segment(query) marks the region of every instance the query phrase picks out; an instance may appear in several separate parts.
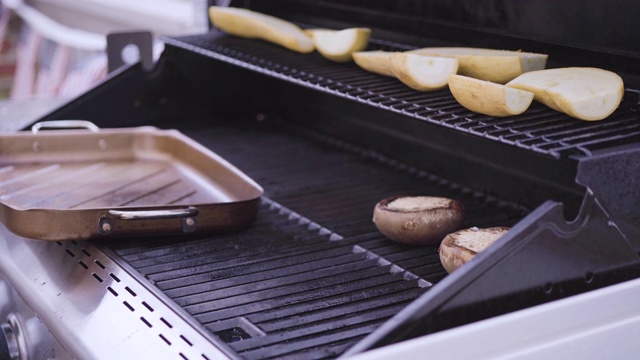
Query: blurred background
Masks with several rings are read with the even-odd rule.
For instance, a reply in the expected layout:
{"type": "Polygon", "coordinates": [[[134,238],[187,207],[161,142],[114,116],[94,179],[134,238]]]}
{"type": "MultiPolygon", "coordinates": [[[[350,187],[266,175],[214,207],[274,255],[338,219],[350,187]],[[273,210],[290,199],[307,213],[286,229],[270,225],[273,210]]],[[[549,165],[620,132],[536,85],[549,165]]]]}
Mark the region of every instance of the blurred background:
{"type": "MultiPolygon", "coordinates": [[[[48,108],[85,91],[104,78],[108,71],[106,50],[108,34],[141,31],[149,31],[153,36],[153,54],[156,59],[162,51],[162,44],[158,37],[202,33],[208,30],[209,23],[207,15],[208,0],[0,0],[0,116],[20,117],[20,113],[26,111],[33,112],[41,107],[48,108]]],[[[122,52],[124,63],[138,62],[139,53],[135,48],[122,52]]]]}

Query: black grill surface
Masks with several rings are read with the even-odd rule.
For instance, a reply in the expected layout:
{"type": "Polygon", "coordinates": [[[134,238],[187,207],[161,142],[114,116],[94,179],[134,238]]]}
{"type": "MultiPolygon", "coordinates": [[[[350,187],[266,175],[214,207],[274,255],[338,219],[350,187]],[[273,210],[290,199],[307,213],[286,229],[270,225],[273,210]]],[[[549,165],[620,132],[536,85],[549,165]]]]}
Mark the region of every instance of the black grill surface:
{"type": "Polygon", "coordinates": [[[467,210],[465,226],[513,225],[527,213],[527,209],[492,198],[382,156],[316,133],[267,122],[245,123],[207,120],[208,126],[183,124],[182,131],[233,163],[263,186],[265,194],[256,223],[241,232],[186,238],[146,238],[104,242],[120,259],[136,270],[217,337],[224,341],[243,358],[330,358],[338,356],[384,322],[446,275],[439,261],[436,246],[414,247],[397,244],[380,235],[371,221],[374,204],[384,197],[401,194],[416,194],[446,196],[462,200],[467,210]]]}
{"type": "MultiPolygon", "coordinates": [[[[237,38],[214,31],[208,34],[165,40],[169,46],[175,46],[261,73],[390,111],[397,112],[410,117],[532,151],[555,157],[588,155],[600,148],[640,141],[640,123],[637,118],[638,91],[627,89],[622,106],[607,120],[589,123],[571,118],[535,102],[525,114],[504,118],[496,118],[470,112],[458,104],[447,89],[423,94],[413,90],[396,80],[369,73],[352,64],[337,64],[323,58],[317,54],[298,54],[262,41],[237,38]]],[[[415,47],[372,38],[370,50],[404,51],[415,47]]],[[[433,45],[443,46],[434,40],[433,45]]]]}

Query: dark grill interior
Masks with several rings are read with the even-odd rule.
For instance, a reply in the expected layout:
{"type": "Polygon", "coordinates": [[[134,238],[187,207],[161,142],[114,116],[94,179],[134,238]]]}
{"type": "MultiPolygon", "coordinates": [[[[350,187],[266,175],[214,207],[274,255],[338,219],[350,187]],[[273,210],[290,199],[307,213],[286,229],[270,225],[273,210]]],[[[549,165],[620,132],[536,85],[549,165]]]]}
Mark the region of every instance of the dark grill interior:
{"type": "MultiPolygon", "coordinates": [[[[556,157],[575,155],[589,155],[595,149],[634,142],[640,140],[640,125],[635,114],[638,104],[638,91],[627,90],[622,106],[610,117],[604,121],[588,123],[571,118],[534,103],[530,109],[522,115],[504,118],[496,118],[473,113],[460,106],[446,89],[425,94],[415,91],[396,80],[369,73],[352,64],[337,64],[323,58],[317,54],[298,54],[265,42],[235,38],[218,32],[203,35],[165,40],[168,44],[271,76],[371,105],[418,119],[521,148],[556,157]]],[[[403,51],[415,47],[373,39],[369,50],[403,51]]],[[[426,45],[443,46],[435,43],[426,45]]]]}
{"type": "Polygon", "coordinates": [[[236,165],[265,187],[265,197],[256,222],[246,231],[187,239],[157,238],[103,242],[112,250],[212,332],[246,359],[292,357],[317,358],[336,357],[380,325],[446,275],[439,262],[437,247],[410,247],[391,242],[378,233],[371,219],[374,203],[387,196],[405,194],[439,195],[462,199],[467,211],[465,226],[513,225],[528,212],[523,207],[497,200],[372,152],[363,150],[326,136],[280,124],[259,122],[221,121],[214,124],[208,119],[209,127],[185,125],[181,130],[236,165]]]}

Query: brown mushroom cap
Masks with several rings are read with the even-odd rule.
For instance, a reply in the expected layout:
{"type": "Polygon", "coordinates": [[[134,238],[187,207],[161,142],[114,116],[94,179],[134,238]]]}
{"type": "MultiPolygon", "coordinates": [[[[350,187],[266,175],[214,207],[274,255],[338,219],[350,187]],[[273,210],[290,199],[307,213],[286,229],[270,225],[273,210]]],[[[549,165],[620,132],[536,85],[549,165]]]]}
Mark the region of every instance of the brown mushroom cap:
{"type": "Polygon", "coordinates": [[[414,245],[426,245],[440,242],[446,235],[461,228],[464,212],[462,204],[456,200],[440,197],[418,196],[410,197],[394,197],[383,199],[375,205],[373,216],[373,221],[380,232],[387,237],[398,242],[414,245]]]}
{"type": "Polygon", "coordinates": [[[473,258],[479,253],[495,242],[510,229],[506,227],[496,227],[481,229],[474,227],[468,229],[464,229],[447,235],[442,242],[439,248],[439,255],[442,264],[449,274],[473,258]]]}

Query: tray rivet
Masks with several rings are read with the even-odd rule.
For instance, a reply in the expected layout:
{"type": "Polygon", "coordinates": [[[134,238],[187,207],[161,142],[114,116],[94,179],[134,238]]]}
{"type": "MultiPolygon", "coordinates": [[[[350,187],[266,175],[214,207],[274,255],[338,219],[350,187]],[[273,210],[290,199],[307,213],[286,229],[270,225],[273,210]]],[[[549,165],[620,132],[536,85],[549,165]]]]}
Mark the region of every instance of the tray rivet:
{"type": "Polygon", "coordinates": [[[194,222],[193,218],[189,218],[185,219],[185,224],[190,227],[195,225],[195,220],[194,222]]]}
{"type": "Polygon", "coordinates": [[[102,224],[102,231],[105,233],[109,233],[111,230],[111,226],[110,224],[105,222],[105,223],[102,224]]]}
{"type": "Polygon", "coordinates": [[[35,152],[39,152],[41,148],[40,143],[38,141],[34,141],[36,142],[33,142],[32,146],[32,150],[35,152]]]}

